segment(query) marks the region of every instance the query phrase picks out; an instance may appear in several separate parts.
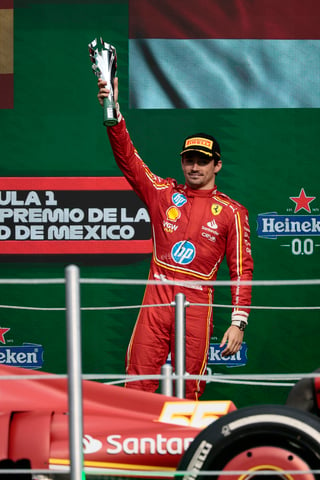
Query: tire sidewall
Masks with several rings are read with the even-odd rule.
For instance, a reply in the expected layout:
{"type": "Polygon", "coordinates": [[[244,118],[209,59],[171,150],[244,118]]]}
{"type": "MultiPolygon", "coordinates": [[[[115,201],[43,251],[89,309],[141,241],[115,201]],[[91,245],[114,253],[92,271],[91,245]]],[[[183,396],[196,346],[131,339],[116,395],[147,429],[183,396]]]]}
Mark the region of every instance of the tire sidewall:
{"type": "MultiPolygon", "coordinates": [[[[259,405],[251,407],[245,407],[230,413],[212,423],[196,437],[180,461],[178,469],[182,471],[188,470],[197,465],[198,470],[219,470],[225,466],[235,453],[257,445],[257,440],[263,445],[266,437],[268,445],[280,446],[289,445],[290,438],[304,453],[313,469],[320,464],[320,419],[314,415],[285,405],[259,405]]],[[[198,478],[194,474],[191,478],[198,478]]]]}

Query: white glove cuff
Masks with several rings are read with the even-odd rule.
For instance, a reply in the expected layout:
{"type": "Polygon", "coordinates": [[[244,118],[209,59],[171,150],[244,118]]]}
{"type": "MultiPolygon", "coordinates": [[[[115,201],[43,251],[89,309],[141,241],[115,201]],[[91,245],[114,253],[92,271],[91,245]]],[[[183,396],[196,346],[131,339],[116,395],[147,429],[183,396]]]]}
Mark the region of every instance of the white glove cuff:
{"type": "Polygon", "coordinates": [[[246,323],[247,325],[248,321],[248,317],[249,315],[247,312],[243,311],[233,311],[231,317],[231,322],[237,321],[238,322],[242,321],[246,323]]]}

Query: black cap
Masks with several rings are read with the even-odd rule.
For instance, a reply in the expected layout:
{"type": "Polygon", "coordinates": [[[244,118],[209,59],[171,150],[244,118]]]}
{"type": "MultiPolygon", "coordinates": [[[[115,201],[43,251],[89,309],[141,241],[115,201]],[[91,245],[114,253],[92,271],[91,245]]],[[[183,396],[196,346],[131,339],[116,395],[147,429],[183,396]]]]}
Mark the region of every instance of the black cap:
{"type": "Polygon", "coordinates": [[[217,160],[220,160],[220,147],[217,141],[213,136],[203,133],[198,133],[188,136],[184,141],[183,146],[180,155],[190,151],[195,151],[203,154],[209,157],[211,157],[217,160]]]}

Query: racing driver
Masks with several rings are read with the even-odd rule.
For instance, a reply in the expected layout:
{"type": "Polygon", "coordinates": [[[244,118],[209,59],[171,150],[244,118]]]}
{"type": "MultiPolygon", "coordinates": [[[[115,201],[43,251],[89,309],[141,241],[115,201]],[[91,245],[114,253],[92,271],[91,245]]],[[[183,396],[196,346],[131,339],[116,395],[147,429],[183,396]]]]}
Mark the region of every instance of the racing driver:
{"type": "MultiPolygon", "coordinates": [[[[175,364],[175,311],[173,306],[153,306],[159,304],[171,305],[177,293],[183,293],[190,304],[186,309],[186,371],[191,375],[203,375],[206,371],[209,344],[213,329],[212,311],[213,297],[212,283],[216,278],[219,267],[225,255],[230,270],[232,303],[231,323],[221,340],[222,356],[234,355],[241,347],[251,301],[251,284],[241,285],[241,281],[252,280],[253,264],[250,245],[250,233],[247,210],[243,206],[217,190],[214,179],[222,166],[219,143],[212,136],[202,133],[191,135],[185,139],[181,153],[181,162],[186,184],[179,184],[172,178],[163,179],[153,174],[139,156],[131,140],[117,102],[118,124],[106,128],[115,159],[122,172],[137,194],[147,206],[151,220],[153,244],[153,252],[148,280],[162,280],[161,284],[147,284],[142,305],[152,305],[140,310],[126,354],[126,371],[128,375],[158,375],[170,352],[173,368],[175,364]]],[[[185,384],[186,399],[197,400],[204,391],[205,381],[189,380],[185,384]]],[[[127,383],[126,387],[154,392],[158,387],[158,380],[141,380],[127,383]]],[[[101,105],[109,93],[104,80],[98,79],[98,100],[101,105]]],[[[118,101],[118,78],[114,79],[114,99],[118,101]]]]}

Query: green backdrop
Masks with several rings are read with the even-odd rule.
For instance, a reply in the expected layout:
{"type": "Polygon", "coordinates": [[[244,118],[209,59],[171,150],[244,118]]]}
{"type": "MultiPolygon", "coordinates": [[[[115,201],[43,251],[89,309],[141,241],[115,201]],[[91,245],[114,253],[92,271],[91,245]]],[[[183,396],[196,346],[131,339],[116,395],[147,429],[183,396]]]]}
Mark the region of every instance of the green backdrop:
{"type": "MultiPolygon", "coordinates": [[[[87,48],[89,42],[99,35],[117,47],[121,107],[133,140],[140,154],[153,171],[162,176],[172,176],[183,182],[179,158],[182,139],[192,131],[210,131],[220,140],[223,156],[223,169],[217,180],[218,188],[245,205],[249,210],[256,280],[319,279],[319,232],[305,237],[297,235],[274,239],[259,238],[257,234],[257,215],[273,211],[283,215],[293,215],[294,203],[289,197],[297,197],[302,187],[308,196],[317,197],[310,205],[310,213],[303,210],[296,214],[319,216],[319,109],[221,110],[129,110],[128,104],[128,1],[47,1],[15,0],[14,21],[14,110],[0,110],[0,156],[1,176],[117,176],[121,174],[115,165],[102,122],[102,112],[96,98],[96,80],[92,73],[87,48]]],[[[221,366],[214,367],[215,373],[286,373],[309,372],[319,367],[317,330],[319,317],[318,310],[277,310],[253,309],[245,338],[248,345],[248,362],[246,366],[232,369],[221,366]]],[[[124,356],[137,313],[136,309],[120,311],[86,311],[82,313],[83,373],[124,373],[124,356]]],[[[43,311],[0,308],[0,328],[11,328],[4,336],[6,347],[32,343],[42,345],[44,349],[43,371],[66,373],[65,313],[61,311],[43,311]]],[[[202,399],[233,399],[237,407],[257,403],[284,403],[289,388],[210,383],[202,399]]],[[[65,302],[64,285],[0,285],[1,305],[63,307],[65,302]]],[[[255,286],[253,290],[253,306],[315,306],[319,304],[319,286],[255,286]]],[[[72,257],[54,262],[30,261],[26,258],[8,259],[1,255],[0,278],[63,278],[66,265],[75,261],[72,257]]],[[[144,287],[136,286],[82,285],[82,306],[137,305],[141,303],[144,287]]],[[[90,265],[85,260],[78,262],[83,278],[147,279],[150,259],[149,255],[129,264],[110,265],[107,258],[101,265],[90,265]]],[[[220,340],[229,323],[230,313],[228,309],[215,309],[215,337],[220,340]]],[[[218,304],[230,304],[229,288],[217,287],[215,299],[218,304]]],[[[223,265],[218,279],[228,279],[227,267],[223,265]]]]}

